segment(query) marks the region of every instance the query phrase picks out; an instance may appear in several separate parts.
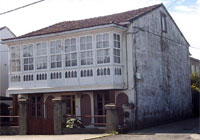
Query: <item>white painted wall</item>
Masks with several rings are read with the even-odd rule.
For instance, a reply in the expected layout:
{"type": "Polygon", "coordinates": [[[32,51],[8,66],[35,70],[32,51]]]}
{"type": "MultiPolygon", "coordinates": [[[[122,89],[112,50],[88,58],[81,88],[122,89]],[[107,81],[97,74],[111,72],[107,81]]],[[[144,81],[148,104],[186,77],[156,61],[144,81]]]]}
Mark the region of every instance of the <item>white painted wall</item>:
{"type": "Polygon", "coordinates": [[[14,35],[6,26],[5,28],[1,28],[0,31],[0,96],[4,96],[6,95],[6,91],[8,88],[8,46],[4,44],[1,43],[2,38],[3,39],[10,38],[14,37],[14,35]]]}

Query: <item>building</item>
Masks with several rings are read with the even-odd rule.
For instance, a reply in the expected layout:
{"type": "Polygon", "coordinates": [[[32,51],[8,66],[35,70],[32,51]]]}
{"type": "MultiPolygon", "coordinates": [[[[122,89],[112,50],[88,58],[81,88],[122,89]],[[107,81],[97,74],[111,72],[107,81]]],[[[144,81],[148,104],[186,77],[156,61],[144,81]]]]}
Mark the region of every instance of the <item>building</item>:
{"type": "Polygon", "coordinates": [[[196,59],[192,57],[190,57],[190,62],[191,70],[191,74],[197,73],[200,74],[200,60],[196,59]]]}
{"type": "Polygon", "coordinates": [[[7,45],[4,44],[3,45],[1,40],[3,39],[15,37],[15,36],[12,32],[8,27],[1,27],[0,30],[0,96],[6,96],[6,91],[8,88],[8,49],[7,45]]]}
{"type": "MultiPolygon", "coordinates": [[[[53,124],[52,120],[41,125],[43,121],[47,121],[52,115],[52,98],[62,99],[62,105],[63,115],[68,116],[74,115],[79,116],[92,115],[105,115],[105,110],[104,105],[108,103],[115,103],[119,107],[120,123],[125,122],[122,116],[124,113],[123,106],[129,107],[129,112],[125,120],[133,127],[142,127],[175,118],[180,117],[184,117],[191,113],[190,69],[189,56],[189,45],[177,25],[167,11],[163,4],[160,4],[126,12],[105,16],[75,21],[68,21],[59,23],[21,36],[4,40],[4,43],[9,46],[9,67],[9,83],[8,93],[19,98],[29,99],[28,120],[28,133],[33,135],[36,131],[40,132],[49,128],[53,128],[53,124]]],[[[81,118],[86,125],[93,124],[89,127],[94,127],[98,126],[106,120],[99,118],[81,118]]]]}

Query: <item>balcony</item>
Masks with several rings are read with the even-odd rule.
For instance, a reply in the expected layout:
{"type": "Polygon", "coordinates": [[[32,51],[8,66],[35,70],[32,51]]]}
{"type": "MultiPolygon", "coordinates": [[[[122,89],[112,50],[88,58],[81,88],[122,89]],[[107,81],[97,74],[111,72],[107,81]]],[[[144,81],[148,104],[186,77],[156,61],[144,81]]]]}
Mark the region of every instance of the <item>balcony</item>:
{"type": "Polygon", "coordinates": [[[73,68],[69,69],[53,70],[38,72],[23,73],[12,75],[14,74],[9,74],[9,87],[8,92],[12,94],[16,93],[30,93],[51,92],[73,91],[95,90],[110,89],[124,89],[124,70],[122,65],[104,65],[100,66],[97,66],[73,68]]]}

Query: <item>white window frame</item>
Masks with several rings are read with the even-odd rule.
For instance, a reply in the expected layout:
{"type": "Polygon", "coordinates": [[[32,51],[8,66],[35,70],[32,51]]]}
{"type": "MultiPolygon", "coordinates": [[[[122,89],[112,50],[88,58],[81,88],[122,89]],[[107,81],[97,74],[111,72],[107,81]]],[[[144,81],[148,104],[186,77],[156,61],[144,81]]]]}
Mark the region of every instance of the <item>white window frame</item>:
{"type": "Polygon", "coordinates": [[[34,71],[34,45],[32,44],[24,44],[22,48],[23,52],[23,71],[26,72],[34,71]],[[30,56],[25,56],[26,51],[28,52],[30,56]],[[26,70],[25,71],[25,67],[26,65],[28,69],[26,70]],[[25,47],[29,48],[28,49],[28,50],[25,50],[25,47]],[[30,47],[32,47],[32,50],[30,50],[30,47]],[[27,64],[25,64],[26,62],[24,61],[27,61],[27,64]],[[31,60],[32,58],[32,62],[30,62],[31,60]],[[30,69],[31,67],[32,65],[32,69],[30,69]]]}
{"type": "Polygon", "coordinates": [[[50,69],[59,69],[63,67],[63,63],[62,65],[63,61],[62,56],[63,49],[62,44],[62,40],[58,39],[59,40],[53,40],[49,41],[49,47],[50,61],[50,69]],[[59,41],[60,41],[60,48],[61,46],[60,51],[61,52],[57,52],[56,53],[57,49],[60,50],[57,47],[56,42],[59,41]],[[51,43],[54,42],[55,42],[55,49],[54,47],[55,51],[53,54],[51,50],[52,48],[51,43]],[[61,66],[59,67],[58,68],[58,64],[60,61],[61,66]],[[52,63],[55,63],[55,67],[52,67],[52,63]],[[61,58],[58,62],[57,58],[60,57],[61,58]],[[51,57],[54,57],[55,60],[51,60],[54,59],[51,57]]]}
{"type": "Polygon", "coordinates": [[[114,32],[113,35],[113,63],[117,64],[121,64],[121,46],[122,48],[121,43],[121,34],[119,33],[114,32]],[[119,35],[119,40],[115,40],[114,35],[114,34],[119,35]],[[119,55],[117,55],[115,54],[115,50],[118,51],[119,51],[119,55]],[[119,47],[115,46],[115,42],[116,43],[120,46],[119,47]],[[118,58],[119,62],[114,60],[116,59],[114,58],[118,58]]]}
{"type": "Polygon", "coordinates": [[[78,43],[80,44],[79,48],[80,54],[79,52],[80,56],[80,66],[83,66],[94,65],[94,57],[93,46],[94,48],[93,43],[93,35],[88,35],[84,36],[81,36],[79,39],[80,42],[78,43]],[[87,43],[89,42],[81,43],[81,38],[88,38],[86,37],[91,37],[91,42],[87,43]],[[91,43],[91,47],[89,50],[88,48],[83,50],[81,49],[81,45],[85,44],[85,47],[87,46],[88,47],[86,44],[88,44],[91,43]],[[82,60],[85,60],[85,64],[82,64],[82,60]],[[85,57],[83,59],[82,54],[83,54],[85,53],[85,57]],[[88,56],[91,52],[91,56],[88,57],[88,56]],[[92,60],[91,62],[89,61],[92,60]]]}
{"type": "Polygon", "coordinates": [[[96,43],[95,41],[96,45],[96,61],[97,65],[105,64],[109,64],[111,62],[110,53],[111,53],[110,46],[110,34],[107,32],[103,33],[96,34],[95,38],[96,36],[96,43]],[[106,35],[107,33],[108,37],[105,41],[104,36],[105,35],[106,35]],[[101,36],[101,39],[99,40],[98,41],[97,36],[101,36]],[[107,45],[109,46],[104,46],[104,44],[105,42],[109,43],[107,45]],[[102,45],[100,46],[102,47],[98,47],[98,44],[102,45]],[[108,51],[108,54],[106,54],[106,51],[108,51]],[[99,53],[102,52],[102,53],[100,56],[99,53]]]}
{"type": "Polygon", "coordinates": [[[75,37],[71,37],[73,38],[68,38],[64,39],[64,43],[65,57],[65,65],[64,63],[65,67],[69,68],[67,67],[77,67],[78,65],[78,54],[77,50],[78,52],[77,38],[75,37]],[[66,40],[69,40],[70,42],[69,46],[68,44],[69,50],[66,50],[67,44],[66,45],[66,40]],[[72,43],[72,39],[75,39],[75,43],[73,45],[72,43]],[[69,62],[69,66],[66,66],[67,62],[67,60],[69,62]],[[73,58],[72,55],[76,55],[76,58],[73,58]],[[73,65],[73,61],[75,61],[76,65],[73,65]],[[69,60],[68,60],[67,59],[67,55],[69,55],[69,60]],[[74,47],[72,46],[75,46],[75,50],[71,49],[74,47]]]}
{"type": "Polygon", "coordinates": [[[38,42],[35,44],[36,56],[36,69],[37,71],[44,70],[48,69],[48,43],[46,42],[38,42]],[[39,70],[38,65],[43,65],[44,67],[45,64],[46,63],[46,68],[40,68],[39,70]],[[39,49],[37,45],[40,44],[41,45],[39,49]],[[47,44],[44,46],[42,45],[47,44]],[[45,50],[45,54],[44,52],[45,50]],[[39,51],[39,55],[38,53],[39,51]],[[45,61],[46,58],[46,62],[45,61]]]}
{"type": "Polygon", "coordinates": [[[11,47],[10,48],[10,70],[11,74],[13,72],[21,72],[21,59],[20,54],[21,56],[21,50],[20,46],[13,46],[11,47]],[[12,57],[12,55],[13,53],[15,57],[12,57]],[[16,56],[17,54],[18,52],[18,56],[16,56]],[[18,49],[19,50],[16,49],[17,47],[18,49]]]}

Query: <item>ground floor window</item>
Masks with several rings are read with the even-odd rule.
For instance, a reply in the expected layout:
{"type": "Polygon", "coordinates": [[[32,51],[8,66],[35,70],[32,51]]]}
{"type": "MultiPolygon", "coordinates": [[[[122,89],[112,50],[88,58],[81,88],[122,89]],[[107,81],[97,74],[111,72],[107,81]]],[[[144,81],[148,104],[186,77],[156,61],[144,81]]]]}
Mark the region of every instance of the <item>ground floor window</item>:
{"type": "Polygon", "coordinates": [[[70,116],[75,116],[75,95],[65,95],[67,96],[63,96],[63,100],[65,104],[65,109],[66,107],[65,112],[66,112],[65,115],[70,116]]]}

